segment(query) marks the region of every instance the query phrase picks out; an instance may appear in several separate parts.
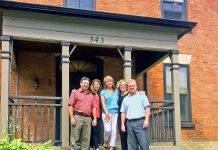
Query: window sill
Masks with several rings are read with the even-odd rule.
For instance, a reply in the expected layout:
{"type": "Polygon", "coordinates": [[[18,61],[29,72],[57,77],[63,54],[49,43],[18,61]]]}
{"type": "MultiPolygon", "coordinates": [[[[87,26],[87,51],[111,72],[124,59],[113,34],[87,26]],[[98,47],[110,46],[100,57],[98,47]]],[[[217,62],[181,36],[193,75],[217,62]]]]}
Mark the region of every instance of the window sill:
{"type": "Polygon", "coordinates": [[[195,124],[192,122],[181,122],[181,127],[184,128],[195,128],[195,124]]]}

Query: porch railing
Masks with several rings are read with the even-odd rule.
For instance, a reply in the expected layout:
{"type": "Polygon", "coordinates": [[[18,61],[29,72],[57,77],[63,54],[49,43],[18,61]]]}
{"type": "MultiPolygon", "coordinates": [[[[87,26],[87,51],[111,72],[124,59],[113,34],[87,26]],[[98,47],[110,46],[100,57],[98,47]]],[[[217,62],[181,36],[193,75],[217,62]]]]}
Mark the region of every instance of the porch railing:
{"type": "Polygon", "coordinates": [[[150,124],[149,132],[150,134],[150,141],[153,142],[173,142],[175,141],[173,124],[173,120],[174,102],[170,100],[150,100],[151,109],[150,124]]]}
{"type": "MultiPolygon", "coordinates": [[[[33,96],[9,96],[13,101],[9,101],[9,129],[10,133],[26,142],[44,142],[52,139],[52,143],[55,145],[61,142],[60,130],[61,130],[60,122],[61,118],[61,106],[62,108],[61,102],[62,98],[60,97],[33,96]]],[[[150,142],[175,142],[173,122],[173,117],[174,105],[173,101],[167,100],[150,100],[151,107],[150,126],[149,130],[150,136],[150,142]]]]}
{"type": "Polygon", "coordinates": [[[23,140],[21,141],[28,142],[44,142],[50,140],[52,140],[53,145],[54,144],[62,142],[61,141],[60,132],[61,108],[62,104],[61,103],[62,98],[60,97],[38,96],[10,96],[11,101],[9,103],[9,133],[14,136],[23,140]]]}

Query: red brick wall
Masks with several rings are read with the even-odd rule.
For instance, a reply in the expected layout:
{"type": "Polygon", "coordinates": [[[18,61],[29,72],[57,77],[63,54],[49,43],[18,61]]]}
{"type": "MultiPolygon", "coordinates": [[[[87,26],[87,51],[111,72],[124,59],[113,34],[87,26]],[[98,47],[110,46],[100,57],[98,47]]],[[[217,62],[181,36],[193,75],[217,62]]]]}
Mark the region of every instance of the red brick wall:
{"type": "Polygon", "coordinates": [[[48,5],[57,6],[63,6],[63,0],[14,0],[17,2],[31,3],[34,4],[48,5]]]}
{"type": "Polygon", "coordinates": [[[147,80],[148,98],[151,100],[163,100],[164,98],[164,94],[163,81],[164,83],[163,79],[163,75],[162,70],[163,72],[163,67],[162,63],[160,64],[159,64],[147,72],[147,80]]]}
{"type": "Polygon", "coordinates": [[[104,60],[104,77],[108,75],[112,76],[114,78],[115,82],[115,83],[121,79],[123,78],[123,62],[122,58],[109,57],[105,57],[104,60]]]}
{"type": "Polygon", "coordinates": [[[19,51],[19,53],[17,56],[19,72],[19,81],[18,94],[21,95],[30,95],[49,96],[55,96],[55,55],[51,53],[43,53],[29,52],[19,51]],[[38,78],[40,82],[40,87],[37,89],[34,88],[34,78],[38,78]]]}
{"type": "Polygon", "coordinates": [[[96,3],[96,10],[98,11],[111,12],[115,13],[124,14],[134,15],[141,16],[154,17],[159,18],[160,16],[160,0],[155,0],[157,1],[151,0],[136,0],[138,1],[130,0],[97,0],[96,3]]]}
{"type": "Polygon", "coordinates": [[[196,125],[196,128],[192,130],[188,129],[184,129],[182,134],[184,139],[192,138],[193,139],[214,139],[218,140],[218,132],[217,127],[218,117],[216,108],[218,108],[218,102],[217,104],[218,96],[218,80],[217,76],[218,72],[218,66],[217,62],[218,52],[217,36],[218,28],[218,2],[214,0],[203,1],[200,3],[196,0],[188,0],[188,20],[193,21],[198,23],[194,29],[192,33],[188,34],[179,41],[179,50],[183,53],[192,54],[192,59],[190,67],[191,85],[192,115],[193,121],[196,125]]]}

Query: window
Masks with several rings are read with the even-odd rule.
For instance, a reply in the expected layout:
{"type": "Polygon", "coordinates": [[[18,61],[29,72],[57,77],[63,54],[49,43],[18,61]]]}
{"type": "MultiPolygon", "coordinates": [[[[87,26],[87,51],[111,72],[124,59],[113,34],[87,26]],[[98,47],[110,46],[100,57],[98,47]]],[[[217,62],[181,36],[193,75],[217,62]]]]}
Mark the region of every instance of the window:
{"type": "Polygon", "coordinates": [[[80,9],[87,10],[95,10],[95,0],[65,0],[65,4],[64,2],[65,7],[70,8],[80,9]]]}
{"type": "Polygon", "coordinates": [[[162,18],[169,19],[184,21],[187,20],[187,5],[186,0],[162,0],[162,18]]]}
{"type": "MultiPolygon", "coordinates": [[[[179,73],[180,87],[180,102],[181,120],[183,122],[190,122],[192,121],[191,116],[191,108],[190,91],[189,74],[189,66],[185,65],[180,65],[179,73]]],[[[171,76],[170,65],[164,65],[164,69],[165,75],[164,80],[165,84],[165,99],[168,100],[172,100],[172,93],[171,80],[171,76]]]]}

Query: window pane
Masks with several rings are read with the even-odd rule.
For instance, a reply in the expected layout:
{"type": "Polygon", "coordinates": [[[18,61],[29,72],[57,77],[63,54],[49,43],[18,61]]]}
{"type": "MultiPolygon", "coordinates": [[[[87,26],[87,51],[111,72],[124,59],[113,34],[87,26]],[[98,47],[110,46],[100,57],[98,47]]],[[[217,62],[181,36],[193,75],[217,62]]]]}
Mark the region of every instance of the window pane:
{"type": "Polygon", "coordinates": [[[189,96],[186,94],[180,94],[180,107],[181,117],[181,121],[191,121],[190,116],[191,112],[190,111],[190,105],[189,96]]]}
{"type": "Polygon", "coordinates": [[[91,0],[80,0],[80,9],[89,10],[93,10],[93,1],[91,0]]]}
{"type": "Polygon", "coordinates": [[[90,10],[94,10],[94,6],[92,5],[94,4],[93,0],[65,0],[65,7],[79,9],[90,10]]]}
{"type": "Polygon", "coordinates": [[[185,20],[185,10],[184,6],[186,6],[183,4],[186,4],[182,1],[163,1],[163,7],[162,5],[163,12],[162,10],[164,18],[169,19],[181,20],[185,20]]]}
{"type": "MultiPolygon", "coordinates": [[[[191,112],[190,111],[189,96],[186,94],[180,94],[180,107],[181,117],[181,121],[191,121],[191,117],[190,116],[191,112]]],[[[164,99],[168,100],[172,100],[172,94],[166,94],[166,98],[164,99]]]]}
{"type": "Polygon", "coordinates": [[[166,93],[172,93],[171,82],[171,75],[170,66],[167,66],[165,67],[166,71],[166,93]]]}
{"type": "MultiPolygon", "coordinates": [[[[184,93],[184,94],[188,93],[188,72],[187,67],[182,67],[180,66],[179,72],[180,88],[180,93],[184,93]]],[[[166,73],[166,93],[172,93],[171,80],[171,75],[170,66],[167,66],[165,67],[166,71],[165,69],[166,73]]]]}
{"type": "Polygon", "coordinates": [[[187,77],[188,79],[187,67],[180,67],[179,73],[180,85],[180,94],[187,94],[188,92],[188,85],[187,84],[188,82],[187,77]]]}
{"type": "Polygon", "coordinates": [[[79,0],[65,0],[65,7],[70,8],[74,8],[79,9],[79,0]]]}

